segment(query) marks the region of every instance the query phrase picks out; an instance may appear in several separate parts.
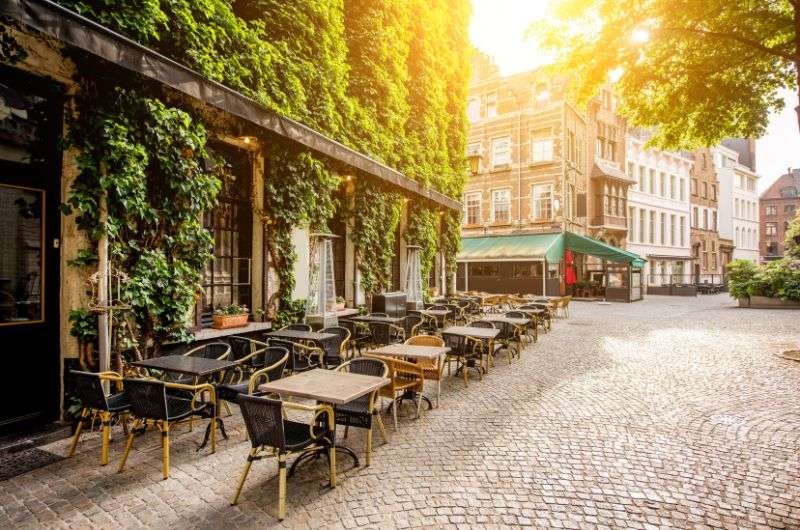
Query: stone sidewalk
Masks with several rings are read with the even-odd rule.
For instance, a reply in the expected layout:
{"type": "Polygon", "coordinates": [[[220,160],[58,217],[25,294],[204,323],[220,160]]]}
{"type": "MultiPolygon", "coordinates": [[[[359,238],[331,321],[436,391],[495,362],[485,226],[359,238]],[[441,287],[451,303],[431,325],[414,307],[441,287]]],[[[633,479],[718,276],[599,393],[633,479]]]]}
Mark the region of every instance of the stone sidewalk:
{"type": "MultiPolygon", "coordinates": [[[[649,297],[640,303],[604,305],[574,302],[570,320],[560,320],[511,366],[501,360],[482,382],[452,378],[443,387],[441,408],[423,414],[421,419],[404,418],[397,433],[388,426],[390,443],[377,446],[370,468],[348,469],[349,460],[339,457],[339,487],[327,489],[324,461],[300,469],[289,481],[286,528],[497,527],[527,525],[544,528],[800,528],[800,364],[775,356],[780,350],[800,347],[800,315],[795,311],[738,310],[725,294],[695,298],[649,297]]],[[[132,527],[181,528],[260,527],[277,525],[277,466],[273,460],[255,462],[238,507],[228,506],[248,451],[239,417],[226,418],[230,440],[221,442],[215,455],[194,452],[205,425],[189,433],[184,426],[172,445],[172,478],[161,481],[160,445],[154,432],[137,439],[125,473],[115,473],[124,443],[120,432],[112,442],[110,466],[99,467],[99,436],[86,437],[76,456],[0,483],[0,527],[132,527]]],[[[352,429],[346,445],[362,451],[364,432],[352,429]]],[[[43,448],[62,455],[68,444],[62,440],[43,448]]]]}

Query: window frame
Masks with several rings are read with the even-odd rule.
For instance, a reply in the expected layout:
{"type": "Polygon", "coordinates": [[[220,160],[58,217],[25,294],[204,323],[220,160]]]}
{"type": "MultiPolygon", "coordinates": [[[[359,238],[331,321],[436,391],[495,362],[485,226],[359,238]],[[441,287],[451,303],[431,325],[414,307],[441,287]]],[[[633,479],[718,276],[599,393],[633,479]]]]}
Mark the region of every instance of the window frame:
{"type": "Polygon", "coordinates": [[[512,219],[512,214],[511,209],[512,205],[511,194],[511,187],[504,187],[502,188],[496,188],[491,190],[491,222],[494,224],[510,224],[512,219]],[[497,220],[497,207],[496,194],[500,193],[506,193],[508,198],[507,203],[508,220],[497,220]]]}

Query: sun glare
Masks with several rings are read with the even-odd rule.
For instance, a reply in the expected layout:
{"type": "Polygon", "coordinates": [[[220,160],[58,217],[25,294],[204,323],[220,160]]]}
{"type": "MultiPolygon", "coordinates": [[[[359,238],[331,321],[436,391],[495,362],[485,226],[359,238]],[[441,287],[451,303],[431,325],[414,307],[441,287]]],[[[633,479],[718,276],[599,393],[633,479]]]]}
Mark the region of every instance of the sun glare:
{"type": "Polygon", "coordinates": [[[631,39],[634,43],[641,44],[647,42],[650,38],[650,32],[645,29],[638,29],[633,32],[631,39]]]}

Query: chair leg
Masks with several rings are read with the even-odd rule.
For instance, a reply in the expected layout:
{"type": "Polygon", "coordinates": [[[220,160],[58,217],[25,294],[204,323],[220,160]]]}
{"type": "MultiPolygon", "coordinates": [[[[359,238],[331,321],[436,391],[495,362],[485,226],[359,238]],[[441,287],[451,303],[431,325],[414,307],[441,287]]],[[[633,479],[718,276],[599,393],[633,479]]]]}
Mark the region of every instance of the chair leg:
{"type": "Polygon", "coordinates": [[[285,517],[286,483],[286,453],[280,452],[278,456],[279,474],[279,489],[278,512],[278,520],[282,521],[285,517]]]}
{"type": "Polygon", "coordinates": [[[336,456],[335,445],[331,444],[328,450],[329,467],[330,467],[329,471],[330,475],[329,480],[329,485],[332,489],[336,487],[336,456]]]}
{"type": "Polygon", "coordinates": [[[423,401],[421,391],[417,393],[417,397],[416,402],[417,400],[416,414],[416,418],[419,418],[420,416],[421,405],[423,401]]]}
{"type": "Polygon", "coordinates": [[[366,455],[366,466],[369,466],[371,462],[371,458],[372,446],[373,436],[372,427],[371,424],[367,431],[366,455]]]}
{"type": "Polygon", "coordinates": [[[249,453],[244,469],[234,496],[231,505],[236,505],[242,489],[250,470],[255,456],[258,450],[257,448],[252,448],[249,453]]]}
{"type": "Polygon", "coordinates": [[[126,463],[128,456],[133,444],[136,429],[137,429],[141,421],[137,419],[135,420],[129,433],[128,438],[124,452],[117,471],[118,473],[122,472],[126,463]]]}
{"type": "MultiPolygon", "coordinates": [[[[169,424],[167,421],[163,421],[161,426],[162,448],[162,471],[163,479],[169,479],[169,469],[170,465],[169,458],[170,449],[169,430],[169,424]]],[[[213,429],[212,431],[212,437],[213,435],[213,429]]]]}
{"type": "Polygon", "coordinates": [[[375,416],[383,442],[384,444],[388,443],[387,434],[386,436],[385,426],[380,415],[380,414],[375,415],[375,416]]]}
{"type": "Polygon", "coordinates": [[[227,401],[223,401],[222,403],[227,412],[227,416],[231,416],[232,414],[232,412],[229,406],[227,401]]]}
{"type": "Polygon", "coordinates": [[[89,412],[89,408],[83,408],[81,412],[80,417],[76,429],[67,457],[72,457],[76,449],[78,441],[82,432],[83,423],[89,412]]]}
{"type": "Polygon", "coordinates": [[[349,425],[346,425],[345,428],[343,437],[345,440],[348,436],[349,430],[349,425]]]}
{"type": "Polygon", "coordinates": [[[394,428],[396,432],[398,430],[397,409],[397,402],[395,399],[392,403],[392,410],[393,414],[394,428]]]}
{"type": "Polygon", "coordinates": [[[440,399],[441,389],[441,375],[437,381],[436,405],[437,410],[438,409],[440,405],[439,403],[440,399]]]}
{"type": "Polygon", "coordinates": [[[217,423],[216,408],[214,408],[214,412],[210,421],[211,423],[210,427],[211,449],[211,454],[215,453],[216,449],[216,439],[217,423]]]}
{"type": "Polygon", "coordinates": [[[107,465],[109,457],[110,422],[110,413],[104,411],[100,413],[102,429],[101,458],[101,465],[107,465]]]}
{"type": "Polygon", "coordinates": [[[468,386],[468,366],[466,361],[465,359],[462,366],[464,382],[465,382],[465,386],[468,386]]]}

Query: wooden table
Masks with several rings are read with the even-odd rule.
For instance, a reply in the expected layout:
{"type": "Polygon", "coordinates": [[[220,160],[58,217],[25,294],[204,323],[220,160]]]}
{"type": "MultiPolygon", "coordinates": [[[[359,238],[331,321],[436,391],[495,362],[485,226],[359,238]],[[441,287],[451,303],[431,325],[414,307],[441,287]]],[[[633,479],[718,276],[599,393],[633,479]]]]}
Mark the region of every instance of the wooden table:
{"type": "Polygon", "coordinates": [[[341,405],[354,400],[378,389],[391,381],[387,378],[320,369],[318,368],[260,385],[259,390],[263,391],[315,400],[336,405],[341,405]]]}
{"type": "Polygon", "coordinates": [[[496,322],[505,324],[509,324],[519,326],[526,326],[531,323],[530,319],[524,318],[520,318],[508,317],[501,315],[490,315],[482,316],[481,320],[492,322],[496,322]]]}
{"type": "MultiPolygon", "coordinates": [[[[335,405],[342,405],[377,390],[391,382],[388,378],[321,369],[314,369],[260,385],[259,391],[275,393],[281,395],[299,397],[335,405]]],[[[357,455],[349,448],[336,445],[334,440],[334,449],[343,451],[353,459],[356,467],[360,464],[357,455]]],[[[298,464],[307,457],[314,457],[313,452],[298,458],[292,466],[290,474],[298,464]]]]}
{"type": "Polygon", "coordinates": [[[434,360],[446,354],[450,351],[450,347],[443,347],[416,345],[397,344],[393,344],[369,351],[372,353],[386,356],[397,357],[404,357],[408,358],[434,360]]]}
{"type": "Polygon", "coordinates": [[[483,328],[463,326],[451,326],[442,330],[442,334],[447,334],[464,336],[468,336],[481,339],[494,339],[500,332],[500,330],[496,328],[492,329],[488,328],[483,328]]]}
{"type": "Polygon", "coordinates": [[[405,321],[405,317],[393,317],[387,316],[387,317],[367,315],[363,315],[361,316],[354,317],[349,320],[367,323],[386,323],[390,324],[397,325],[405,321]]]}
{"type": "Polygon", "coordinates": [[[317,342],[322,342],[338,338],[338,335],[330,333],[325,333],[312,331],[290,330],[278,330],[269,332],[264,334],[265,337],[271,337],[280,339],[297,340],[301,340],[317,342]]]}

